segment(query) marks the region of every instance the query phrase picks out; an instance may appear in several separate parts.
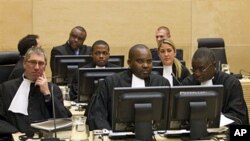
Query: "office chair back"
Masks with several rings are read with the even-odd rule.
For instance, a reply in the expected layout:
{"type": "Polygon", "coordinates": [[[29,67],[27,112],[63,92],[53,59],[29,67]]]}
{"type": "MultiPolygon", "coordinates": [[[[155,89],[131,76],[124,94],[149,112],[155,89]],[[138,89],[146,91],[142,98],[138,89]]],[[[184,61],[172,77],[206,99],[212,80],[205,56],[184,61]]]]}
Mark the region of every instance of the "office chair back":
{"type": "Polygon", "coordinates": [[[18,61],[20,58],[19,54],[18,52],[10,51],[3,51],[1,52],[0,53],[0,83],[1,83],[8,80],[10,74],[15,66],[15,65],[18,61]]]}
{"type": "Polygon", "coordinates": [[[198,44],[198,48],[205,47],[209,48],[214,51],[217,62],[217,68],[218,70],[222,70],[221,66],[223,65],[221,64],[227,64],[227,59],[226,55],[224,39],[222,38],[198,38],[197,40],[198,44]]]}

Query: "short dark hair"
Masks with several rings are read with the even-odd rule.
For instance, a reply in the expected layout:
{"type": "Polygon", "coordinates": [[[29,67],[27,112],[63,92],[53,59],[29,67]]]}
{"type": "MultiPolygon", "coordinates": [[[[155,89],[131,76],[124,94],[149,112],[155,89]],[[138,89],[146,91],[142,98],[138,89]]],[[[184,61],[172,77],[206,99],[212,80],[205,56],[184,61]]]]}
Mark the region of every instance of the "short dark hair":
{"type": "Polygon", "coordinates": [[[146,45],[142,44],[137,44],[133,46],[132,46],[129,51],[128,59],[130,60],[134,58],[134,53],[136,49],[140,48],[143,49],[141,48],[145,49],[149,50],[149,49],[146,45]]]}
{"type": "Polygon", "coordinates": [[[207,61],[208,62],[212,62],[212,63],[216,61],[215,55],[213,51],[211,49],[204,47],[202,48],[198,48],[195,52],[192,59],[192,62],[198,60],[203,59],[207,61]]]}
{"type": "Polygon", "coordinates": [[[18,43],[18,50],[20,55],[23,56],[24,56],[28,49],[32,47],[32,46],[36,46],[38,44],[37,42],[37,38],[38,40],[39,36],[34,34],[29,34],[27,35],[21,39],[18,43]]]}
{"type": "Polygon", "coordinates": [[[108,52],[110,49],[108,43],[103,40],[98,40],[94,42],[92,46],[92,51],[93,53],[94,48],[99,45],[106,45],[108,48],[108,52]]]}
{"type": "Polygon", "coordinates": [[[84,27],[80,26],[77,26],[72,29],[72,30],[76,28],[77,29],[81,31],[86,33],[86,31],[84,27]]]}

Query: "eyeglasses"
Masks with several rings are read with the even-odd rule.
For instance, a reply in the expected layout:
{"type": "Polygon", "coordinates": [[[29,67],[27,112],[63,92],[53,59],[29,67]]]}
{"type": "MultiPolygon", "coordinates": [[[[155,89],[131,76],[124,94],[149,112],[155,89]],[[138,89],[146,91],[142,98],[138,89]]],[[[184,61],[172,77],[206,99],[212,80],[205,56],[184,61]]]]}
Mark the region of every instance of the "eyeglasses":
{"type": "Polygon", "coordinates": [[[31,60],[27,61],[27,62],[33,66],[36,66],[38,64],[39,67],[41,67],[45,66],[45,62],[42,61],[31,60]]]}
{"type": "Polygon", "coordinates": [[[210,64],[205,68],[204,69],[202,68],[191,69],[192,72],[195,73],[198,71],[202,73],[206,72],[212,64],[210,64]]]}

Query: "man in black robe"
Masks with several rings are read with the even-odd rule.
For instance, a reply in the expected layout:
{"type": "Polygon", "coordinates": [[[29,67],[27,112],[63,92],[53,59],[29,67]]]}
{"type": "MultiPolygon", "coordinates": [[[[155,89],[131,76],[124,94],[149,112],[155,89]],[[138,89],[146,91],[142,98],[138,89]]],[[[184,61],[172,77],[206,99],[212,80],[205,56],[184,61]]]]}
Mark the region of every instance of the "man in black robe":
{"type": "Polygon", "coordinates": [[[98,89],[95,92],[89,104],[89,109],[87,117],[87,123],[89,126],[89,130],[101,129],[105,128],[106,129],[111,130],[112,116],[112,95],[114,87],[135,87],[139,85],[144,87],[151,86],[170,86],[169,81],[162,76],[158,75],[151,74],[152,68],[152,56],[150,52],[149,48],[141,44],[139,44],[134,46],[130,49],[128,58],[129,58],[127,62],[129,66],[129,69],[124,71],[105,78],[105,80],[100,82],[98,89]]]}
{"type": "MultiPolygon", "coordinates": [[[[97,40],[92,46],[92,50],[91,54],[92,58],[92,62],[89,63],[81,67],[84,68],[98,68],[115,67],[121,67],[115,64],[109,63],[108,60],[110,56],[110,49],[108,43],[102,40],[97,40]]],[[[70,90],[69,94],[70,96],[70,100],[75,101],[77,101],[78,89],[78,70],[77,70],[74,76],[70,85],[70,90]]]]}
{"type": "Polygon", "coordinates": [[[24,58],[23,64],[24,68],[24,74],[22,77],[5,82],[0,85],[0,119],[6,121],[10,124],[10,127],[14,127],[20,132],[26,133],[31,130],[30,123],[48,120],[49,118],[53,118],[52,98],[51,95],[54,94],[55,114],[56,118],[62,118],[71,117],[70,111],[64,107],[62,94],[61,91],[57,85],[49,83],[45,75],[45,69],[47,62],[45,54],[42,48],[38,47],[34,48],[30,48],[27,52],[24,58]]]}
{"type": "Polygon", "coordinates": [[[233,76],[220,71],[216,70],[216,63],[215,56],[212,50],[211,50],[207,48],[199,48],[194,54],[192,60],[192,67],[193,75],[191,75],[185,78],[182,82],[183,85],[224,85],[224,93],[223,98],[222,113],[227,117],[235,121],[233,124],[249,124],[248,114],[248,110],[243,96],[243,92],[241,84],[239,80],[233,76]]]}

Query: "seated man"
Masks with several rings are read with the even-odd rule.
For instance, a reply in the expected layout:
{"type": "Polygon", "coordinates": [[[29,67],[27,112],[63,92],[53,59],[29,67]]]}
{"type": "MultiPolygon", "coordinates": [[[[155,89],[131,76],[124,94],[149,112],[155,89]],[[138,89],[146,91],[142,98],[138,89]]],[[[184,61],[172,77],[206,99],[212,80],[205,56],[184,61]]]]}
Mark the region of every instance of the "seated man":
{"type": "Polygon", "coordinates": [[[9,77],[9,80],[21,77],[23,74],[24,70],[23,66],[23,62],[24,56],[28,49],[32,47],[41,47],[40,43],[39,42],[39,37],[38,35],[30,34],[26,36],[21,39],[18,44],[18,50],[20,55],[20,59],[16,64],[9,77]]]}
{"type": "MultiPolygon", "coordinates": [[[[161,46],[160,45],[161,40],[170,38],[171,36],[169,28],[165,26],[161,26],[159,27],[158,27],[155,33],[155,38],[157,43],[157,47],[161,46]]],[[[160,60],[159,56],[158,55],[158,50],[157,48],[154,48],[150,49],[150,50],[152,54],[152,59],[155,60],[160,60]]]]}
{"type": "Polygon", "coordinates": [[[56,84],[49,83],[45,75],[45,70],[47,63],[47,59],[44,52],[42,48],[37,47],[35,48],[30,48],[25,55],[23,62],[24,70],[23,76],[17,79],[10,80],[5,82],[0,85],[0,119],[7,121],[11,126],[13,126],[20,132],[26,133],[28,131],[32,130],[30,125],[34,122],[44,121],[49,119],[53,117],[52,98],[51,96],[53,93],[54,97],[55,114],[56,118],[62,118],[71,117],[70,111],[64,107],[62,94],[60,89],[56,84]]]}
{"type": "Polygon", "coordinates": [[[89,104],[89,110],[87,114],[87,123],[89,126],[89,130],[101,129],[105,128],[111,131],[112,115],[112,95],[114,87],[136,87],[159,86],[170,86],[169,81],[162,76],[158,75],[151,74],[152,68],[152,56],[150,52],[149,48],[141,44],[137,44],[130,49],[127,62],[129,66],[129,69],[124,71],[105,78],[105,80],[100,82],[99,86],[92,97],[89,104]]]}
{"type": "Polygon", "coordinates": [[[57,55],[89,55],[91,52],[91,48],[83,44],[86,38],[87,34],[86,30],[82,27],[80,26],[76,26],[71,30],[68,41],[64,44],[60,46],[54,47],[53,48],[51,51],[50,65],[52,73],[52,77],[54,73],[54,57],[57,55]]]}
{"type": "MultiPolygon", "coordinates": [[[[86,68],[97,68],[114,67],[119,67],[119,66],[108,62],[108,61],[110,54],[109,52],[110,50],[109,46],[105,41],[101,40],[97,40],[92,46],[92,53],[91,51],[92,58],[92,62],[89,63],[81,67],[86,68]]],[[[70,86],[70,90],[69,94],[70,96],[70,100],[76,101],[77,100],[78,90],[78,72],[76,72],[74,77],[72,81],[70,86]]]]}
{"type": "Polygon", "coordinates": [[[183,85],[224,85],[224,93],[223,98],[222,113],[227,117],[235,121],[234,125],[235,124],[249,124],[248,114],[248,110],[243,96],[243,92],[241,84],[238,79],[233,76],[220,71],[216,70],[216,63],[215,56],[212,50],[211,50],[207,48],[199,48],[194,54],[192,60],[192,67],[193,75],[191,75],[185,78],[182,82],[183,85]]]}

